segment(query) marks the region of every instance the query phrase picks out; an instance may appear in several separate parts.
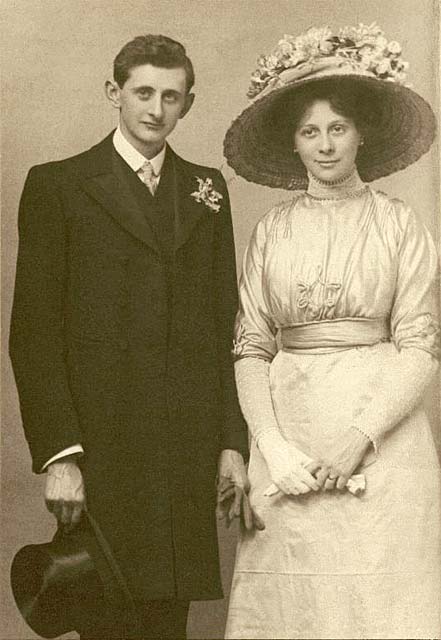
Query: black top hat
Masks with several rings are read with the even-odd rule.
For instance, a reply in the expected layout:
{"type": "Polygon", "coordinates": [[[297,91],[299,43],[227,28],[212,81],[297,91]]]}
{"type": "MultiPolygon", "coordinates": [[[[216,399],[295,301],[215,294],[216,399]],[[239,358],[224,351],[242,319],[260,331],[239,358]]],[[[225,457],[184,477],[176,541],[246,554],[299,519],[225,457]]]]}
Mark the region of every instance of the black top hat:
{"type": "Polygon", "coordinates": [[[105,590],[85,539],[88,535],[84,528],[78,527],[68,534],[59,529],[51,542],[24,546],[15,555],[11,568],[11,586],[16,603],[26,621],[35,633],[45,638],[53,638],[82,627],[86,621],[97,615],[97,610],[105,605],[105,590]]]}
{"type": "Polygon", "coordinates": [[[11,587],[17,605],[23,617],[34,632],[45,638],[53,638],[72,631],[78,631],[88,626],[91,620],[96,620],[105,615],[109,608],[123,602],[127,619],[124,624],[129,628],[138,629],[140,624],[135,604],[119,568],[107,543],[102,534],[98,524],[89,512],[85,510],[81,523],[69,531],[59,528],[51,542],[28,545],[20,549],[14,557],[11,568],[11,587]]]}

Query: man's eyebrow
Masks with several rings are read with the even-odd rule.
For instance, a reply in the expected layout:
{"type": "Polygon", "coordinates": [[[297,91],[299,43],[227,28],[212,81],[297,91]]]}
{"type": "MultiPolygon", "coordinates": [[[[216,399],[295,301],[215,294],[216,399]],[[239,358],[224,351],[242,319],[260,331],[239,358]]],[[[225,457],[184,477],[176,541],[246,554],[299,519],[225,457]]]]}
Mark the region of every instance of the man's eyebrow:
{"type": "MultiPolygon", "coordinates": [[[[134,92],[145,91],[149,91],[154,92],[158,90],[148,85],[138,85],[140,86],[133,87],[132,91],[134,92]]],[[[171,88],[167,88],[161,91],[164,93],[173,94],[178,96],[183,95],[180,91],[171,88]]]]}
{"type": "Polygon", "coordinates": [[[148,85],[140,85],[132,88],[133,91],[135,92],[144,90],[148,90],[152,91],[154,90],[153,87],[152,87],[148,85]]]}

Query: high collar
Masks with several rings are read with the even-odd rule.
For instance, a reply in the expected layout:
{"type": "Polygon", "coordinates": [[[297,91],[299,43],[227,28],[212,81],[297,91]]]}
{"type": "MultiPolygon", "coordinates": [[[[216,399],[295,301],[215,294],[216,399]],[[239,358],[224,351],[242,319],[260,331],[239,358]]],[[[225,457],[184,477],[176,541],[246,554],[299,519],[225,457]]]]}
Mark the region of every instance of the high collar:
{"type": "MultiPolygon", "coordinates": [[[[113,136],[113,144],[117,152],[133,170],[133,171],[138,172],[146,161],[146,157],[141,154],[124,136],[119,125],[113,136]]],[[[159,176],[161,172],[165,157],[166,151],[166,145],[164,145],[160,152],[155,156],[149,160],[153,168],[154,175],[159,176]]]]}
{"type": "Polygon", "coordinates": [[[328,182],[320,180],[308,172],[308,176],[309,182],[307,190],[307,194],[314,198],[321,200],[340,200],[356,196],[362,193],[367,187],[361,180],[356,167],[350,174],[339,180],[328,182]]]}

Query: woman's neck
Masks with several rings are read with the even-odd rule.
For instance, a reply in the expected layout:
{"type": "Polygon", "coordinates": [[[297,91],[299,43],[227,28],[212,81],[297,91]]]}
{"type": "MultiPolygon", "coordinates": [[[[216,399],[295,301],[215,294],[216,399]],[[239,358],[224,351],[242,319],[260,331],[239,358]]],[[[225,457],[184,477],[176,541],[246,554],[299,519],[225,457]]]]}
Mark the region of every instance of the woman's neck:
{"type": "Polygon", "coordinates": [[[308,171],[308,176],[309,182],[307,192],[312,198],[335,200],[344,199],[350,197],[355,197],[365,191],[367,187],[360,178],[356,168],[354,168],[351,173],[344,177],[334,181],[324,181],[317,178],[308,171]]]}

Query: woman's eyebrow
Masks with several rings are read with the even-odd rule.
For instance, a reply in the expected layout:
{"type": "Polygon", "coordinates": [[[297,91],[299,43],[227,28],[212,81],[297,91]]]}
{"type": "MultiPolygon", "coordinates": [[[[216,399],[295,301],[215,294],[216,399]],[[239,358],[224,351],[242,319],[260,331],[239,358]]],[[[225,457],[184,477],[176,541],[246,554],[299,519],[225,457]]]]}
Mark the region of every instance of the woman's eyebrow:
{"type": "MultiPolygon", "coordinates": [[[[328,126],[333,126],[333,125],[342,123],[342,122],[346,123],[349,121],[343,116],[342,116],[337,119],[333,120],[325,125],[328,126]]],[[[319,123],[311,122],[307,122],[301,125],[300,124],[301,128],[306,127],[319,127],[320,125],[319,123]]]]}

